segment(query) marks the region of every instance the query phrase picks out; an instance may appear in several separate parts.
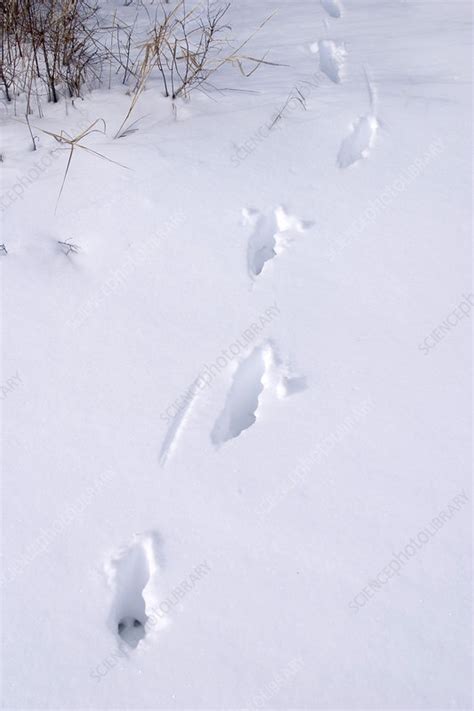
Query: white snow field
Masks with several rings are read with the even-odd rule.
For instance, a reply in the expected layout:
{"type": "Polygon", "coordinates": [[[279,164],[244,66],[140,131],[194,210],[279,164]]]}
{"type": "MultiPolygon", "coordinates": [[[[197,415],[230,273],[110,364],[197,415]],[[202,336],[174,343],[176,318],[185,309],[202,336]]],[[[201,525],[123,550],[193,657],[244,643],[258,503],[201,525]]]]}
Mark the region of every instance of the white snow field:
{"type": "MultiPolygon", "coordinates": [[[[2,183],[3,363],[1,392],[3,412],[3,709],[471,709],[471,636],[470,335],[473,298],[470,282],[471,186],[471,2],[458,0],[234,0],[227,18],[235,38],[245,39],[275,12],[245,48],[248,55],[269,60],[248,78],[228,64],[187,101],[163,98],[157,78],[149,81],[131,117],[135,130],[113,139],[131,103],[127,87],[115,82],[74,101],[63,99],[29,118],[39,146],[35,153],[19,107],[2,101],[2,183]],[[106,132],[87,135],[83,144],[110,160],[76,149],[56,213],[55,207],[69,152],[41,130],[78,134],[98,118],[106,122],[106,132]]],[[[102,0],[102,12],[134,18],[138,5],[102,0]]]]}

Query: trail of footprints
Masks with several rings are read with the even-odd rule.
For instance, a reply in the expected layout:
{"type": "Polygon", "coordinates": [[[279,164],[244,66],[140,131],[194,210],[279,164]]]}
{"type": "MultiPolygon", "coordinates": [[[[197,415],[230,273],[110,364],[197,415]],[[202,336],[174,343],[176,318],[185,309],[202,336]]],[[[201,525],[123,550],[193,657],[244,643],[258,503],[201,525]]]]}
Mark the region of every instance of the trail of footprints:
{"type": "MultiPolygon", "coordinates": [[[[217,448],[239,436],[256,422],[261,401],[266,390],[273,390],[280,399],[306,389],[306,380],[281,359],[273,342],[269,340],[257,346],[240,361],[235,369],[222,410],[217,417],[210,434],[211,443],[217,448]]],[[[134,649],[147,634],[148,613],[154,599],[154,580],[158,567],[158,540],[156,534],[148,533],[136,536],[130,545],[120,550],[107,564],[106,569],[109,583],[113,590],[113,601],[109,617],[109,626],[119,639],[134,649]]],[[[283,253],[296,237],[310,228],[312,223],[303,221],[280,206],[265,213],[252,209],[243,210],[244,224],[251,229],[247,247],[247,266],[251,279],[258,278],[271,260],[283,253]]],[[[378,125],[375,113],[374,93],[367,77],[371,108],[370,112],[356,120],[341,144],[336,162],[342,170],[347,168],[368,155],[375,141],[378,125]]],[[[340,84],[343,78],[347,54],[344,45],[325,38],[313,44],[309,49],[319,56],[320,71],[333,83],[340,84]]],[[[161,449],[160,458],[163,465],[176,444],[177,437],[183,427],[191,408],[192,401],[181,414],[174,419],[166,435],[161,449]]],[[[343,10],[340,0],[320,0],[323,8],[332,19],[342,18],[343,10]]]]}
{"type": "MultiPolygon", "coordinates": [[[[346,169],[362,159],[367,158],[374,144],[379,125],[376,116],[374,92],[366,75],[370,104],[370,111],[365,115],[358,118],[351,126],[348,134],[342,141],[337,158],[337,165],[342,169],[346,169]]],[[[339,84],[343,77],[347,53],[343,44],[326,38],[311,45],[310,50],[319,56],[319,67],[321,72],[334,83],[339,84]]],[[[343,15],[342,3],[338,0],[321,0],[321,5],[331,18],[338,19],[343,15]]]]}
{"type": "MultiPolygon", "coordinates": [[[[210,435],[211,443],[217,447],[236,437],[255,423],[261,394],[274,380],[275,392],[279,397],[285,397],[304,389],[304,379],[292,373],[291,369],[280,360],[273,345],[268,342],[257,347],[238,364],[228,391],[224,408],[215,422],[210,435]]],[[[247,244],[247,266],[249,275],[253,281],[258,278],[266,268],[268,262],[283,253],[299,235],[307,231],[314,224],[309,221],[303,221],[280,205],[264,213],[251,208],[242,209],[243,225],[251,228],[247,244]]],[[[160,464],[164,466],[176,447],[198,397],[198,388],[189,387],[191,394],[182,408],[173,418],[163,441],[160,452],[160,464]]]]}
{"type": "MultiPolygon", "coordinates": [[[[241,361],[233,375],[224,406],[216,420],[210,434],[211,441],[217,447],[239,436],[256,422],[261,396],[270,383],[269,373],[275,364],[274,348],[268,343],[257,347],[241,361]]],[[[285,210],[281,205],[265,213],[252,209],[243,209],[243,223],[251,229],[247,245],[247,267],[250,277],[254,280],[260,277],[270,262],[283,253],[297,236],[311,227],[312,223],[303,221],[285,210]]],[[[375,141],[378,125],[375,115],[374,93],[367,77],[371,109],[368,114],[359,118],[350,128],[349,134],[341,142],[336,164],[342,169],[348,168],[368,155],[375,141]]],[[[343,80],[347,55],[344,44],[330,39],[322,39],[310,46],[310,50],[318,55],[320,71],[333,83],[338,84],[343,80]]],[[[161,448],[160,461],[164,465],[175,447],[196,399],[195,395],[172,421],[161,448]]],[[[290,395],[304,388],[304,379],[281,374],[276,390],[277,394],[290,395]]],[[[338,19],[344,15],[341,0],[320,0],[322,7],[331,18],[338,19]]]]}

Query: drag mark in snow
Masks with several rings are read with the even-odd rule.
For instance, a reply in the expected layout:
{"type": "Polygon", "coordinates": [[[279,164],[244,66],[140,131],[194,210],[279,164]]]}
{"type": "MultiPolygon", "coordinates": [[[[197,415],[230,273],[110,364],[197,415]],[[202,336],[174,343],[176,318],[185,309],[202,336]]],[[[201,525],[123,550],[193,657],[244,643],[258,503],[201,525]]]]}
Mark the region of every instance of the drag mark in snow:
{"type": "Polygon", "coordinates": [[[358,121],[352,125],[350,134],[345,138],[341,145],[338,156],[338,164],[341,169],[347,168],[363,158],[367,158],[375,141],[376,135],[379,125],[377,118],[377,92],[369,76],[367,68],[364,68],[364,72],[370,106],[369,112],[364,116],[360,117],[358,121]]]}
{"type": "Polygon", "coordinates": [[[254,209],[243,209],[244,224],[249,224],[253,227],[253,231],[249,239],[247,253],[248,271],[252,278],[261,274],[266,262],[272,259],[283,251],[296,233],[302,233],[314,224],[310,222],[304,222],[286,212],[284,208],[280,206],[265,215],[254,209]]]}
{"type": "Polygon", "coordinates": [[[321,0],[321,4],[326,11],[331,17],[336,18],[340,18],[342,14],[342,8],[341,3],[337,0],[321,0]]]}
{"type": "Polygon", "coordinates": [[[320,69],[329,79],[335,83],[340,83],[341,81],[345,60],[347,53],[343,45],[330,40],[322,40],[310,46],[311,51],[319,54],[319,61],[320,69]]]}
{"type": "Polygon", "coordinates": [[[190,394],[189,399],[185,400],[183,407],[173,418],[167,432],[160,451],[160,464],[164,466],[170,454],[174,451],[179,437],[184,427],[186,421],[191,411],[192,406],[196,399],[197,390],[193,389],[196,380],[188,390],[190,394]]]}
{"type": "Polygon", "coordinates": [[[337,161],[340,168],[343,169],[347,168],[363,158],[368,156],[374,143],[378,126],[378,121],[374,115],[369,114],[360,118],[355,125],[352,126],[350,133],[342,142],[339,152],[337,161]]]}
{"type": "Polygon", "coordinates": [[[218,446],[233,438],[237,437],[245,430],[252,426],[255,422],[259,401],[259,397],[265,386],[264,377],[273,359],[271,346],[267,345],[256,347],[248,357],[240,363],[234,375],[224,408],[217,420],[211,433],[211,440],[214,445],[218,446]]]}
{"type": "Polygon", "coordinates": [[[145,635],[145,627],[148,617],[146,610],[146,601],[151,602],[150,597],[147,593],[150,582],[158,568],[156,552],[157,540],[156,534],[137,535],[130,546],[122,549],[109,563],[106,567],[106,572],[115,597],[110,616],[110,624],[112,629],[129,647],[136,648],[140,641],[145,635]]]}
{"type": "MultiPolygon", "coordinates": [[[[168,429],[160,451],[160,462],[163,467],[173,452],[189,418],[193,404],[197,399],[198,394],[211,386],[218,375],[239,356],[248,352],[249,344],[260,338],[265,328],[281,313],[276,303],[259,315],[247,328],[243,330],[239,338],[234,341],[216,357],[215,362],[207,363],[202,367],[198,376],[180,397],[171,404],[161,413],[160,418],[169,423],[168,429]]],[[[289,387],[295,387],[294,381],[289,387]]]]}

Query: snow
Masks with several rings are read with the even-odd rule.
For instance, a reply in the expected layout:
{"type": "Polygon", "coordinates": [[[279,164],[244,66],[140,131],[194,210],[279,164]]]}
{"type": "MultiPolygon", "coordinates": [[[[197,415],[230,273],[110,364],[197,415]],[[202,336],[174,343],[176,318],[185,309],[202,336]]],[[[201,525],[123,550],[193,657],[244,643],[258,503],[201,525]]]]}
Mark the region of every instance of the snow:
{"type": "MultiPolygon", "coordinates": [[[[263,66],[247,80],[229,65],[213,78],[213,88],[176,103],[176,116],[152,79],[132,115],[137,131],[113,140],[131,102],[123,85],[95,91],[78,101],[45,106],[43,118],[31,117],[40,141],[34,154],[27,128],[3,105],[2,162],[3,324],[3,556],[4,708],[18,709],[470,709],[471,602],[469,342],[472,299],[469,278],[471,203],[470,129],[471,123],[470,2],[462,0],[234,0],[229,16],[235,35],[244,38],[277,9],[247,49],[283,66],[263,66]],[[107,128],[83,141],[110,161],[76,148],[63,194],[54,211],[69,152],[39,129],[77,134],[100,117],[107,128]],[[76,244],[80,251],[66,254],[57,241],[76,244]]],[[[113,13],[116,3],[103,1],[103,11],[113,13]]]]}

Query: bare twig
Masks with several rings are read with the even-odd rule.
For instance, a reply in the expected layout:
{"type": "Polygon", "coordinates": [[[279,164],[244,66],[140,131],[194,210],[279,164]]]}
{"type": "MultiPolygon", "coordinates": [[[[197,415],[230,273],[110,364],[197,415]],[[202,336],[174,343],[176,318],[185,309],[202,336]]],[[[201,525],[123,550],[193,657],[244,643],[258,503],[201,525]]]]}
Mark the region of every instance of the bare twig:
{"type": "Polygon", "coordinates": [[[63,241],[58,240],[58,244],[59,244],[61,249],[67,257],[71,253],[75,254],[79,252],[80,250],[79,246],[77,244],[73,243],[69,240],[63,241]]]}

